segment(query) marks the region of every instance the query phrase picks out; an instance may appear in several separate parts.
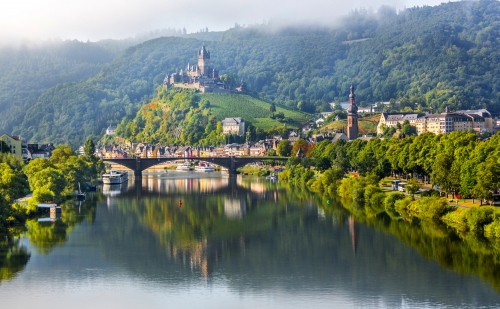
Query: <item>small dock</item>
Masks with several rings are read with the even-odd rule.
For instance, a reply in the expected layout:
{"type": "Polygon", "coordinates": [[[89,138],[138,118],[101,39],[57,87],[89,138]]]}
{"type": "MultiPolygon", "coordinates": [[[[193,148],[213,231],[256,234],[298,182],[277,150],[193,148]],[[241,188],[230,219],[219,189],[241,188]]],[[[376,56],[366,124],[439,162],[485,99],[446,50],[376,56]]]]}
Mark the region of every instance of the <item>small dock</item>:
{"type": "Polygon", "coordinates": [[[40,209],[49,208],[50,212],[50,219],[55,219],[59,216],[60,217],[62,213],[62,211],[61,207],[56,204],[39,204],[36,206],[40,209]]]}

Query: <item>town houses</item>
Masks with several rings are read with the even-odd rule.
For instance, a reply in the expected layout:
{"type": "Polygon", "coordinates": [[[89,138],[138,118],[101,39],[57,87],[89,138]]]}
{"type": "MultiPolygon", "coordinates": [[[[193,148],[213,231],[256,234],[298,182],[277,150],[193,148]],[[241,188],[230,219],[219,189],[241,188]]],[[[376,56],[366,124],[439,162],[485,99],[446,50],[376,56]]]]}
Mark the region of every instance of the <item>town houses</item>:
{"type": "Polygon", "coordinates": [[[132,143],[128,146],[120,145],[108,145],[96,147],[96,154],[100,157],[106,159],[119,159],[140,157],[145,158],[166,158],[207,157],[222,157],[233,156],[237,157],[250,156],[265,156],[270,149],[277,150],[277,143],[281,141],[281,137],[273,137],[275,138],[263,140],[256,142],[251,142],[240,144],[235,143],[219,146],[167,146],[156,144],[132,143]]]}

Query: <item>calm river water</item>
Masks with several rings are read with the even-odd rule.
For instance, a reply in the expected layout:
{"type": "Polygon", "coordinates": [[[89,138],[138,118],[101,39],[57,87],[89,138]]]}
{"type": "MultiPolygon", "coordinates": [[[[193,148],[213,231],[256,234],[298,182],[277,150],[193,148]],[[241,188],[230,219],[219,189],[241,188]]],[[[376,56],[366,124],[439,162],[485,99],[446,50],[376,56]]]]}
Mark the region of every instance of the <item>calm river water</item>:
{"type": "Polygon", "coordinates": [[[224,176],[218,173],[203,174],[170,172],[166,174],[145,176],[141,182],[115,187],[104,187],[81,204],[73,202],[66,204],[61,218],[54,222],[28,221],[26,230],[18,231],[19,236],[1,242],[0,255],[0,301],[3,308],[287,308],[500,308],[500,267],[494,256],[463,241],[448,229],[403,221],[391,220],[389,216],[364,209],[358,205],[345,206],[298,189],[293,190],[261,178],[224,176]]]}

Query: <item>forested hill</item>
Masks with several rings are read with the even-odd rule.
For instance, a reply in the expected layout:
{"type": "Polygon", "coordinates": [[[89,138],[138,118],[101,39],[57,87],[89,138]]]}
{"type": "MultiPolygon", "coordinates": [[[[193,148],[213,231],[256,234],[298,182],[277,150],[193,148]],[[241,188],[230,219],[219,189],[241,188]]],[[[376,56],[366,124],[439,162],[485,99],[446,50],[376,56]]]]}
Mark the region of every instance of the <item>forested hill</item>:
{"type": "MultiPolygon", "coordinates": [[[[276,30],[271,24],[245,28],[241,27],[226,31],[221,41],[207,43],[213,65],[219,69],[221,74],[236,74],[247,82],[249,88],[263,98],[306,111],[324,110],[327,102],[346,100],[351,82],[356,87],[357,101],[362,104],[394,98],[410,109],[416,101],[421,109],[443,110],[447,104],[452,109],[478,108],[483,107],[498,110],[500,57],[500,4],[496,1],[464,1],[443,4],[436,7],[411,8],[398,13],[387,6],[374,13],[363,10],[354,11],[336,28],[289,27],[276,30]]],[[[203,42],[196,39],[167,37],[153,40],[131,47],[87,81],[60,84],[46,91],[28,108],[23,122],[19,122],[14,132],[36,141],[69,142],[77,146],[88,135],[101,134],[107,125],[118,122],[125,115],[132,117],[140,106],[149,102],[166,73],[185,68],[187,63],[196,64],[196,52],[203,42]]]]}
{"type": "Polygon", "coordinates": [[[139,34],[135,37],[121,40],[103,40],[96,42],[81,42],[74,40],[50,40],[42,42],[26,42],[10,46],[0,45],[0,133],[11,133],[15,126],[22,123],[26,110],[33,105],[44,91],[59,84],[84,81],[100,72],[103,67],[111,62],[127,48],[151,39],[167,35],[197,38],[207,41],[221,40],[222,33],[212,32],[185,34],[181,30],[171,29],[162,29],[139,34]]]}

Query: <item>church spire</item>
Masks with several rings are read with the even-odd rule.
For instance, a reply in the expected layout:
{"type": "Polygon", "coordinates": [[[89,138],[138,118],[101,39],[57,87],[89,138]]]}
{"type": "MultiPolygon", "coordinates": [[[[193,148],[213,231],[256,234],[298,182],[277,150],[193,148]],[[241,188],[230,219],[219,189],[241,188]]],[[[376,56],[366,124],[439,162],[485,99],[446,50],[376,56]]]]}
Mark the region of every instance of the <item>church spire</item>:
{"type": "Polygon", "coordinates": [[[354,94],[355,89],[353,85],[351,83],[349,98],[350,105],[347,109],[348,117],[348,124],[347,135],[349,139],[349,140],[353,140],[357,138],[359,133],[358,128],[358,118],[357,111],[358,109],[355,102],[355,92],[354,94]]]}
{"type": "Polygon", "coordinates": [[[351,83],[350,90],[349,100],[351,105],[354,104],[355,104],[355,92],[354,94],[355,89],[351,83]]]}

